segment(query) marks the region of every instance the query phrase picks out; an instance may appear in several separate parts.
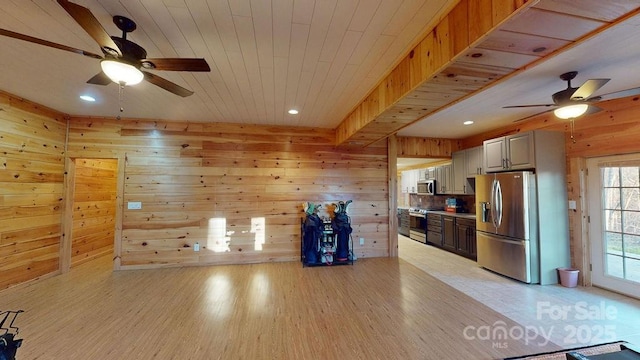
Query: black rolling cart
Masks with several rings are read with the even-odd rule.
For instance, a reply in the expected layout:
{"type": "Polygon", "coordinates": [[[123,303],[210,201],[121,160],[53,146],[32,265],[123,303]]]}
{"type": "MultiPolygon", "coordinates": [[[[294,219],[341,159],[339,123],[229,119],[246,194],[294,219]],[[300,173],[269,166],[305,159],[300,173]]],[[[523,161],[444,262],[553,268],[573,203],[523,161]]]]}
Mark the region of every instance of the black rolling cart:
{"type": "Polygon", "coordinates": [[[23,312],[22,310],[15,311],[6,311],[0,312],[0,360],[15,360],[17,349],[21,346],[23,339],[16,339],[19,332],[18,327],[14,326],[14,322],[18,314],[23,312]]]}
{"type": "Polygon", "coordinates": [[[333,218],[329,219],[328,218],[322,219],[317,214],[318,205],[309,205],[305,208],[306,216],[301,218],[301,260],[303,267],[312,266],[353,265],[353,248],[352,244],[350,220],[346,213],[346,208],[347,204],[340,202],[336,207],[333,218]]]}

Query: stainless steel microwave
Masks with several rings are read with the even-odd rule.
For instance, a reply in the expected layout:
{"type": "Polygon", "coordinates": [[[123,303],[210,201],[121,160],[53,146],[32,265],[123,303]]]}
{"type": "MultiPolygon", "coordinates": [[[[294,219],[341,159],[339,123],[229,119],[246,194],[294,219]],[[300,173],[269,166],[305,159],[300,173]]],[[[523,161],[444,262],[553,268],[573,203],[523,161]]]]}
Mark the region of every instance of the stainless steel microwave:
{"type": "Polygon", "coordinates": [[[417,193],[423,195],[435,195],[436,193],[436,180],[428,180],[424,181],[418,182],[417,187],[417,193]]]}

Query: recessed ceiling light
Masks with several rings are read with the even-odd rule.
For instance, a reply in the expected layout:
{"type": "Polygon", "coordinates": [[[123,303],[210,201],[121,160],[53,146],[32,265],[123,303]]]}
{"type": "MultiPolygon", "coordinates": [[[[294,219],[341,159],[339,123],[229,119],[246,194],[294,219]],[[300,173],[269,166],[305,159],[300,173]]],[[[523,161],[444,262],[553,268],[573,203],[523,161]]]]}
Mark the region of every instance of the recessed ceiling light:
{"type": "Polygon", "coordinates": [[[81,95],[80,98],[81,100],[89,102],[95,102],[96,100],[95,98],[89,95],[81,95]]]}
{"type": "Polygon", "coordinates": [[[295,109],[292,109],[288,110],[288,113],[292,115],[295,115],[299,113],[299,111],[295,109]]]}
{"type": "Polygon", "coordinates": [[[474,121],[469,120],[462,123],[465,125],[470,125],[474,123],[474,121]]]}

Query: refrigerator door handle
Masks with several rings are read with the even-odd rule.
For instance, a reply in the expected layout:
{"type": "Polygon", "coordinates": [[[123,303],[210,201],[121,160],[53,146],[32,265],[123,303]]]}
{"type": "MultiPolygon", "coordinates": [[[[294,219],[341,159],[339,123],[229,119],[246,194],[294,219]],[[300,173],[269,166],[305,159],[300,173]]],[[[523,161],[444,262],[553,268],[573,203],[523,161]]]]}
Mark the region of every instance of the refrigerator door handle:
{"type": "Polygon", "coordinates": [[[490,209],[491,217],[491,221],[494,227],[498,226],[496,222],[496,210],[498,203],[497,205],[496,198],[496,189],[497,181],[494,179],[492,182],[490,199],[493,204],[490,209]]]}
{"type": "Polygon", "coordinates": [[[496,185],[495,197],[494,204],[495,202],[496,214],[496,227],[500,227],[502,222],[503,210],[503,199],[501,186],[500,182],[496,180],[495,187],[496,185]]]}

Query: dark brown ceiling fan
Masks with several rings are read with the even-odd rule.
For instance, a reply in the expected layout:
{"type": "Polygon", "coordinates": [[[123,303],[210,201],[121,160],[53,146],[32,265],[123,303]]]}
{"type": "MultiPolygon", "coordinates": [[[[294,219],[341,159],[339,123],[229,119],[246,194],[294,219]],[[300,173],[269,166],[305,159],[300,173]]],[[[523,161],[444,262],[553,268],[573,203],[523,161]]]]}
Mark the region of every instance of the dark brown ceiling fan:
{"type": "MultiPolygon", "coordinates": [[[[554,108],[542,112],[554,111],[556,116],[563,119],[573,119],[582,115],[595,113],[602,110],[593,104],[603,100],[608,100],[640,94],[640,87],[592,97],[593,94],[607,83],[611,79],[590,79],[577,88],[571,86],[571,82],[578,74],[577,70],[560,74],[560,79],[567,82],[567,88],[557,92],[552,95],[553,104],[541,104],[506,106],[502,108],[552,107],[554,108]]],[[[537,112],[537,114],[521,119],[515,121],[521,121],[542,114],[537,112]]]]}
{"type": "Polygon", "coordinates": [[[97,74],[86,82],[97,85],[107,85],[113,81],[122,85],[133,85],[143,79],[159,87],[182,97],[191,96],[193,92],[164,78],[142,70],[147,69],[170,71],[210,72],[210,67],[203,58],[148,58],[145,49],[133,42],[126,39],[127,34],[135,30],[136,26],[135,22],[123,16],[114,16],[113,21],[122,32],[122,37],[110,36],[88,8],[72,3],[67,0],[56,0],[74,20],[97,42],[103,52],[103,56],[64,45],[18,33],[0,28],[1,35],[74,53],[101,60],[102,71],[97,74]]]}

